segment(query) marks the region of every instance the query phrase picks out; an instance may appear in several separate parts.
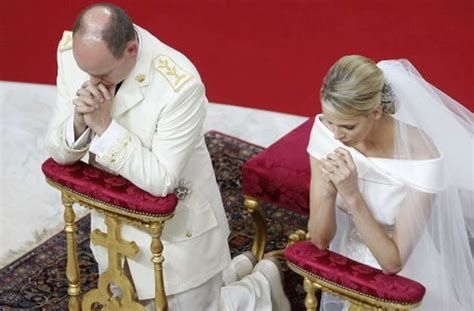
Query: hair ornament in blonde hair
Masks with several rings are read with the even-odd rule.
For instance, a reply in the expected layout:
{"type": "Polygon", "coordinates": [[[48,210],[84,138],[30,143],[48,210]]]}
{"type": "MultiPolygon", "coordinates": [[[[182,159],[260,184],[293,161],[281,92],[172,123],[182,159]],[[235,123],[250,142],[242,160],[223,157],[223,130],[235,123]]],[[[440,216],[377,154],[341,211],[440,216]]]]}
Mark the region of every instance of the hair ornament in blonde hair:
{"type": "Polygon", "coordinates": [[[393,114],[396,110],[395,108],[396,96],[392,88],[389,83],[384,83],[382,90],[381,103],[384,112],[387,113],[393,114]]]}

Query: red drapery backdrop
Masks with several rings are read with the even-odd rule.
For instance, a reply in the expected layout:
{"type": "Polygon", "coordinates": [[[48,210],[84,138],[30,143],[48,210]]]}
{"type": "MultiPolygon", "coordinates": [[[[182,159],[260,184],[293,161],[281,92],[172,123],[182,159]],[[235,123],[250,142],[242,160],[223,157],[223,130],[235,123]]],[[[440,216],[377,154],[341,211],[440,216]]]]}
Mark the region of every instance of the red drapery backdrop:
{"type": "MultiPolygon", "coordinates": [[[[118,0],[113,2],[128,11],[134,22],[149,30],[162,40],[186,54],[197,66],[206,85],[210,101],[304,115],[313,115],[320,110],[318,96],[321,81],[329,66],[342,55],[358,53],[378,60],[383,59],[408,58],[426,79],[473,111],[474,105],[473,82],[474,2],[470,0],[405,0],[391,1],[369,0],[141,0],[132,1],[118,0]]],[[[63,30],[71,28],[74,18],[81,9],[97,1],[50,0],[46,1],[2,1],[0,5],[1,19],[0,80],[55,84],[56,48],[63,30]]]]}

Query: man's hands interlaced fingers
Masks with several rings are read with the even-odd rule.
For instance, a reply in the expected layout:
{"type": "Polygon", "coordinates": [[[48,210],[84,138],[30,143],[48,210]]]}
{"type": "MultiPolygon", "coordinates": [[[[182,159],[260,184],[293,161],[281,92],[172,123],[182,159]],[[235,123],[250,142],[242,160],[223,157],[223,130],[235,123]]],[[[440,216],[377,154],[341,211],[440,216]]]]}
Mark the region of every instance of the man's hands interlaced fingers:
{"type": "Polygon", "coordinates": [[[113,96],[115,92],[115,86],[109,87],[109,88],[102,84],[93,85],[90,81],[86,81],[76,93],[77,97],[73,101],[75,108],[74,123],[76,138],[80,136],[85,131],[87,127],[91,128],[99,137],[105,131],[112,121],[111,112],[113,101],[113,96]]]}

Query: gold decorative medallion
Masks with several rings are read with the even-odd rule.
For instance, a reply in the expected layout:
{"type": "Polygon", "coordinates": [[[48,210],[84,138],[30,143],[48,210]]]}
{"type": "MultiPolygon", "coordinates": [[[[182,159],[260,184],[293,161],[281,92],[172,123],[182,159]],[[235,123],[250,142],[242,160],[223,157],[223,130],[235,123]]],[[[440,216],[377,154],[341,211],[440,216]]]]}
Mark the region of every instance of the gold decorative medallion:
{"type": "Polygon", "coordinates": [[[192,75],[177,65],[170,57],[163,55],[159,55],[154,61],[154,66],[172,86],[175,92],[178,92],[183,85],[192,78],[192,75]]]}
{"type": "Polygon", "coordinates": [[[136,81],[140,83],[144,81],[146,79],[146,75],[142,74],[138,74],[135,78],[136,81]]]}
{"type": "Polygon", "coordinates": [[[68,50],[72,48],[73,42],[72,37],[73,35],[71,31],[64,31],[63,34],[62,38],[60,41],[58,48],[58,50],[62,52],[63,51],[68,50]]]}

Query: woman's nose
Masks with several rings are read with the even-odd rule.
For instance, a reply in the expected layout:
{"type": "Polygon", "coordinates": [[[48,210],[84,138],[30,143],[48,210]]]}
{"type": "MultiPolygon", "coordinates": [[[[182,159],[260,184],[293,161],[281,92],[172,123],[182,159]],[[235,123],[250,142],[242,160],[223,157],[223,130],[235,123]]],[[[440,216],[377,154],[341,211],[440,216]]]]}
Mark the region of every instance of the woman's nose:
{"type": "Polygon", "coordinates": [[[334,138],[339,140],[339,139],[343,138],[343,134],[341,130],[336,127],[336,128],[333,129],[334,137],[334,138]]]}

